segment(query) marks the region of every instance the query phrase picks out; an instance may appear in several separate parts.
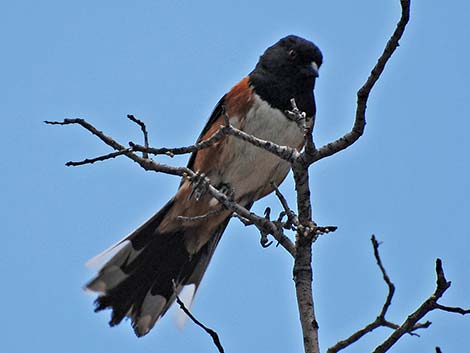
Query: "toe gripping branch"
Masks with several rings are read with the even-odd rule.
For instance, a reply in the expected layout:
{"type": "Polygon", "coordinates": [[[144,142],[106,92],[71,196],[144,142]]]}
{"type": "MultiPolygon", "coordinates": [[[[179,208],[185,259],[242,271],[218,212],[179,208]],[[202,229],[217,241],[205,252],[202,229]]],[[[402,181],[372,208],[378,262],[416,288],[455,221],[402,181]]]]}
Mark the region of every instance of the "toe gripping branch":
{"type": "Polygon", "coordinates": [[[197,201],[199,201],[207,191],[209,186],[209,180],[204,173],[196,172],[195,175],[191,176],[189,180],[190,180],[192,188],[192,190],[190,194],[190,198],[193,197],[197,201]]]}

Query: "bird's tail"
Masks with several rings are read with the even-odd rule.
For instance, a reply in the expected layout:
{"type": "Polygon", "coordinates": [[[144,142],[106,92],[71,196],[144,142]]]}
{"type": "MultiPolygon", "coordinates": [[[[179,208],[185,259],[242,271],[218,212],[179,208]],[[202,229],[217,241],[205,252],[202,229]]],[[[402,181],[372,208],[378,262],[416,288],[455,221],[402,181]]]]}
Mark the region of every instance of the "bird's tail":
{"type": "Polygon", "coordinates": [[[148,333],[158,320],[168,309],[184,286],[194,284],[196,290],[200,282],[229,219],[228,216],[210,230],[211,234],[204,236],[208,241],[201,247],[193,251],[188,250],[188,244],[187,239],[194,237],[194,233],[208,228],[202,227],[196,227],[180,222],[176,226],[166,227],[161,223],[168,223],[168,218],[172,217],[175,202],[173,198],[156,214],[134,232],[112,247],[91,260],[92,263],[104,258],[109,259],[100,270],[96,277],[86,285],[86,289],[99,293],[96,303],[95,312],[108,308],[112,309],[111,326],[119,324],[123,318],[128,317],[132,319],[132,325],[137,336],[142,336],[148,333]]]}

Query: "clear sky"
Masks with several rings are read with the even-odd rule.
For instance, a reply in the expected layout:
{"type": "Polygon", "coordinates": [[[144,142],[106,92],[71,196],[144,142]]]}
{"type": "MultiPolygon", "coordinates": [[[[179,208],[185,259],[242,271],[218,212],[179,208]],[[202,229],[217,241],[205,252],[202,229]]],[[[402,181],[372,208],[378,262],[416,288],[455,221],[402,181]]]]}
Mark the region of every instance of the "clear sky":
{"type": "MultiPolygon", "coordinates": [[[[93,297],[80,289],[94,273],[83,266],[85,261],[140,225],[172,196],[179,182],[177,178],[145,172],[129,160],[120,159],[78,168],[66,168],[63,163],[109,152],[108,148],[78,127],[46,127],[41,121],[82,116],[123,143],[141,141],[140,131],[124,117],[130,112],[147,122],[152,146],[178,146],[193,143],[217,101],[229,88],[250,71],[265,48],[287,34],[296,34],[314,41],[322,50],[325,58],[316,89],[318,110],[315,140],[321,146],[351,129],[355,106],[355,93],[366,77],[399,17],[399,0],[274,1],[270,0],[206,1],[1,1],[0,42],[0,89],[2,156],[0,160],[0,209],[4,250],[0,258],[2,318],[0,322],[0,351],[9,353],[58,352],[144,352],[167,353],[216,351],[207,335],[190,323],[182,331],[176,327],[170,311],[148,336],[137,340],[127,321],[115,328],[108,328],[109,312],[93,313],[93,297]]],[[[463,1],[413,1],[410,26],[368,103],[366,134],[353,147],[312,167],[311,185],[315,219],[319,224],[339,226],[338,231],[317,241],[314,252],[314,290],[323,350],[375,318],[384,300],[387,290],[375,265],[369,239],[373,232],[381,242],[382,259],[398,289],[388,318],[399,323],[435,290],[434,259],[441,256],[451,286],[441,303],[470,307],[470,169],[469,162],[470,100],[469,1],[463,1]]],[[[282,248],[261,249],[256,231],[231,222],[201,286],[193,310],[200,319],[218,331],[227,352],[301,352],[302,345],[291,272],[292,261],[282,248]]],[[[434,323],[418,337],[405,336],[394,352],[432,352],[437,344],[446,352],[467,351],[470,317],[435,313],[427,317],[434,323]]],[[[367,352],[391,332],[383,328],[348,351],[367,352]]],[[[261,213],[266,205],[278,207],[274,197],[259,202],[255,210],[261,213]]],[[[281,189],[294,202],[290,176],[281,189]]],[[[174,158],[169,162],[183,166],[187,158],[174,158]]]]}

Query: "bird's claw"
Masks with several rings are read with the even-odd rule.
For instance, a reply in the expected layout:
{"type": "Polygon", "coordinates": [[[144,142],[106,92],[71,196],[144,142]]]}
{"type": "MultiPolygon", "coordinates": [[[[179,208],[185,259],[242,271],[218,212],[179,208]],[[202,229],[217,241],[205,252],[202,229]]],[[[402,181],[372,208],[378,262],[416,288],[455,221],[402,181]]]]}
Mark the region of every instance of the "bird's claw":
{"type": "Polygon", "coordinates": [[[196,172],[196,174],[190,178],[190,180],[192,184],[192,191],[190,195],[190,199],[192,196],[198,202],[201,198],[206,192],[208,188],[209,182],[208,178],[206,177],[204,173],[202,173],[196,172]]]}
{"type": "Polygon", "coordinates": [[[270,246],[273,242],[274,241],[269,241],[267,237],[267,234],[263,232],[261,232],[261,234],[260,243],[263,248],[266,248],[270,246]]]}
{"type": "MultiPolygon", "coordinates": [[[[263,231],[259,232],[261,233],[260,243],[263,248],[266,248],[270,246],[273,242],[274,241],[269,241],[267,235],[268,237],[268,233],[267,233],[263,231]]],[[[265,219],[270,220],[270,217],[271,211],[270,207],[267,207],[264,212],[265,218],[265,219]]]]}

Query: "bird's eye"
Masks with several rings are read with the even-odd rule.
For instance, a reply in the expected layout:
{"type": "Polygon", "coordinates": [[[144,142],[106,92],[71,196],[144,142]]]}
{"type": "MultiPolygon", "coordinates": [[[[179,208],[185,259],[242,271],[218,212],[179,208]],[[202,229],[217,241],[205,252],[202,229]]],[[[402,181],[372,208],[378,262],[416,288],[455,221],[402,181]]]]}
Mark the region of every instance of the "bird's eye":
{"type": "Polygon", "coordinates": [[[290,51],[289,49],[288,55],[293,58],[295,58],[297,54],[295,50],[291,49],[290,51]]]}

